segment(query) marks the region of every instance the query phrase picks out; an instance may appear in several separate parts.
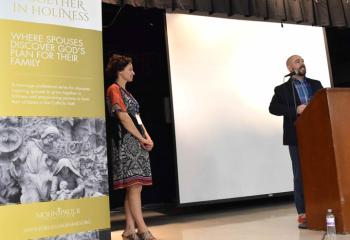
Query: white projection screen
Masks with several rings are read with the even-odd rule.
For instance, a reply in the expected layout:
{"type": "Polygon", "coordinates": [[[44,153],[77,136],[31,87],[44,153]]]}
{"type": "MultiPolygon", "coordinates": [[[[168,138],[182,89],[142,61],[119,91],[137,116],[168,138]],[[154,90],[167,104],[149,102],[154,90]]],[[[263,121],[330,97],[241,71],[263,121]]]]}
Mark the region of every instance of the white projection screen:
{"type": "Polygon", "coordinates": [[[185,204],[288,192],[293,190],[292,169],[287,147],[282,145],[282,118],[269,114],[268,109],[275,85],[283,83],[283,76],[288,73],[285,63],[289,55],[298,54],[304,58],[307,69],[307,76],[321,81],[324,87],[330,87],[330,76],[323,28],[316,27],[284,24],[283,29],[279,23],[271,23],[177,14],[166,14],[167,29],[176,142],[179,192],[180,203],[185,204]]]}

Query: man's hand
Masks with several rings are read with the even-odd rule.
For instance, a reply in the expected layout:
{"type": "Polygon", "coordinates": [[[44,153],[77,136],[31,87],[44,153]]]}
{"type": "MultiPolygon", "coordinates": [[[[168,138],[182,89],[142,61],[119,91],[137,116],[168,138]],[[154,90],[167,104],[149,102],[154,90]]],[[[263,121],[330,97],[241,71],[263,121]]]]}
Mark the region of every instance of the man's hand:
{"type": "Polygon", "coordinates": [[[302,114],[302,113],[306,107],[308,105],[303,104],[301,106],[300,104],[297,108],[297,113],[298,115],[302,114]]]}

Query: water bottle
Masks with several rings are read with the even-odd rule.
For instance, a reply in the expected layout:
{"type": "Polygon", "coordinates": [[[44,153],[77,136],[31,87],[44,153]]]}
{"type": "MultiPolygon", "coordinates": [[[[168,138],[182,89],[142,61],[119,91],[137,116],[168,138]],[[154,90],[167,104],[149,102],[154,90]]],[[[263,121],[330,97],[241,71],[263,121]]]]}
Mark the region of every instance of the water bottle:
{"type": "Polygon", "coordinates": [[[333,213],[331,209],[329,209],[327,210],[326,221],[326,239],[332,240],[336,239],[336,233],[335,218],[333,213]]]}

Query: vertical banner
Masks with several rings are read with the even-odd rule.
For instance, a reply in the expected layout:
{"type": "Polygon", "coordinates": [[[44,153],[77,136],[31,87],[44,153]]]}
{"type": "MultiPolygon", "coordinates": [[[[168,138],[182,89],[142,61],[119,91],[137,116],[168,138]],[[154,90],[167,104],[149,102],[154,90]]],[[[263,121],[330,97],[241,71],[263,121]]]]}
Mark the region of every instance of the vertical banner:
{"type": "Polygon", "coordinates": [[[107,167],[102,54],[101,0],[0,0],[0,150],[0,239],[9,240],[31,240],[35,239],[48,240],[100,240],[110,239],[108,232],[110,227],[108,190],[108,174],[107,167]]]}

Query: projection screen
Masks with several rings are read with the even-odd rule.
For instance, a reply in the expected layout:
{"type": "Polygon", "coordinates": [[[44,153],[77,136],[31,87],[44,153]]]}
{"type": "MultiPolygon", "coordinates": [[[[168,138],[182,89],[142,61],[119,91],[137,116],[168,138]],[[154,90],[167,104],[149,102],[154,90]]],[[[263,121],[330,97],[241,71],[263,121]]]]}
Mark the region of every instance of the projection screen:
{"type": "Polygon", "coordinates": [[[320,80],[325,88],[330,86],[330,76],[323,28],[306,26],[272,23],[227,19],[178,14],[166,14],[171,77],[172,97],[174,114],[179,192],[179,199],[181,204],[230,199],[288,192],[293,190],[292,169],[287,147],[282,145],[282,117],[269,115],[268,108],[275,86],[283,83],[283,76],[288,73],[285,63],[289,56],[295,54],[301,55],[305,60],[308,77],[320,80]]]}

